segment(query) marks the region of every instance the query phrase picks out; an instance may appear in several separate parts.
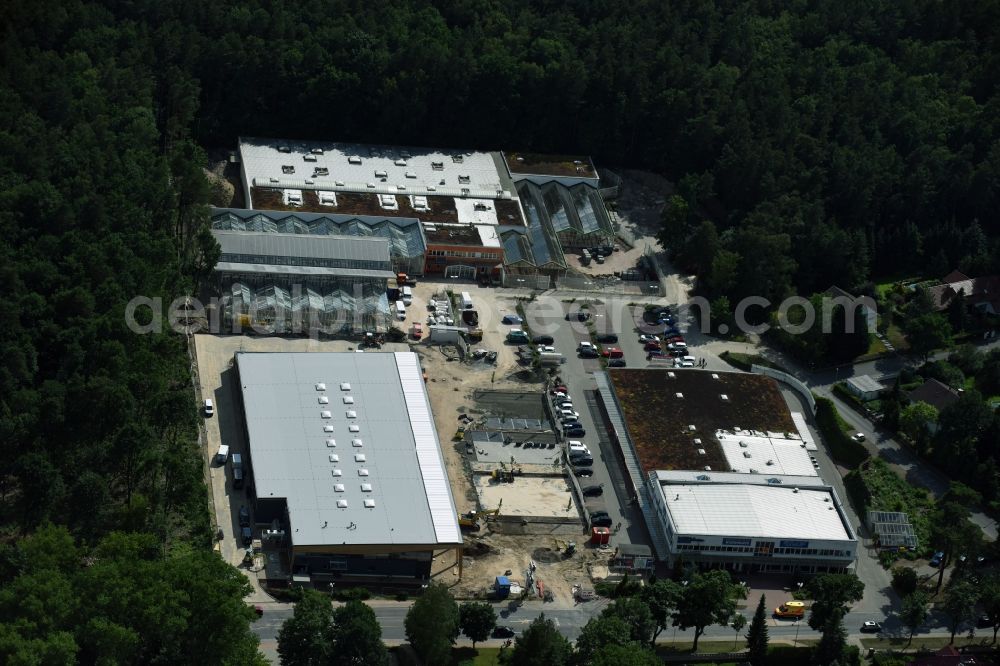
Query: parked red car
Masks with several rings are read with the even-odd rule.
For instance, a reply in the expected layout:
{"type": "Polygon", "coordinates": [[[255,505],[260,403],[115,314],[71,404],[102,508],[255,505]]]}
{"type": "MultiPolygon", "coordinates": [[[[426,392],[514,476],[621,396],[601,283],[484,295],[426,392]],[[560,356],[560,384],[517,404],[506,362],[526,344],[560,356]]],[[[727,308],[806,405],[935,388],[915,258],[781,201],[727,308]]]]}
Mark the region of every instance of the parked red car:
{"type": "Polygon", "coordinates": [[[660,343],[656,342],[647,342],[644,346],[644,350],[648,352],[649,351],[660,351],[661,347],[660,343]]]}
{"type": "Polygon", "coordinates": [[[610,358],[623,358],[623,353],[621,349],[614,347],[610,347],[602,350],[601,353],[603,357],[610,358]]]}

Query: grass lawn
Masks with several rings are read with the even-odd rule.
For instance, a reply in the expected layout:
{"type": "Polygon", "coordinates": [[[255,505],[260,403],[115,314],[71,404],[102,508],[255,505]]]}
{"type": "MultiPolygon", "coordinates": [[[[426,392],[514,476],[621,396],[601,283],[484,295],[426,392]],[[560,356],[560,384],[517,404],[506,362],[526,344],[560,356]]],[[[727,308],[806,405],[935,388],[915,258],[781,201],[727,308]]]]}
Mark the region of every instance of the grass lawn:
{"type": "Polygon", "coordinates": [[[500,648],[494,647],[478,647],[474,649],[470,647],[452,648],[452,666],[496,666],[499,662],[500,648]]]}
{"type": "MultiPolygon", "coordinates": [[[[904,649],[908,651],[915,651],[923,649],[935,651],[949,644],[949,637],[926,637],[916,634],[908,647],[906,637],[894,638],[861,638],[861,643],[865,648],[888,649],[904,649]]],[[[992,647],[992,630],[988,630],[986,634],[970,639],[960,631],[956,636],[954,643],[955,647],[969,646],[992,647]]]]}

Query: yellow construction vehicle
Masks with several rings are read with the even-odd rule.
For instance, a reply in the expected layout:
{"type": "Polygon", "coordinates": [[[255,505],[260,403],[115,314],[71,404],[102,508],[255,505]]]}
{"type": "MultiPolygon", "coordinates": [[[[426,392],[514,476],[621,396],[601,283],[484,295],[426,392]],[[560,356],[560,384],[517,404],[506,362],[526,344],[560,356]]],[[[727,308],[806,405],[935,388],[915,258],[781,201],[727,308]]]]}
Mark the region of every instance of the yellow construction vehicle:
{"type": "Polygon", "coordinates": [[[495,517],[500,515],[500,511],[502,504],[502,499],[500,504],[496,509],[475,511],[458,515],[458,521],[461,529],[471,530],[475,531],[480,529],[479,518],[482,517],[484,521],[488,521],[489,517],[495,517]]]}

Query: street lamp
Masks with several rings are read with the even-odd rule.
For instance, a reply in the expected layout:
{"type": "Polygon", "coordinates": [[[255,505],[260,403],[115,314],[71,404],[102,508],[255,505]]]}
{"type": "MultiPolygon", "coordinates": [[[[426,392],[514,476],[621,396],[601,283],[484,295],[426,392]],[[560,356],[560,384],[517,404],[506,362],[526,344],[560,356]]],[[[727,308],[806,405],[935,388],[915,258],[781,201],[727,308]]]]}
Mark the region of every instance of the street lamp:
{"type": "Polygon", "coordinates": [[[797,648],[797,639],[799,630],[800,622],[798,619],[795,622],[796,630],[795,637],[793,642],[793,646],[797,648]]]}

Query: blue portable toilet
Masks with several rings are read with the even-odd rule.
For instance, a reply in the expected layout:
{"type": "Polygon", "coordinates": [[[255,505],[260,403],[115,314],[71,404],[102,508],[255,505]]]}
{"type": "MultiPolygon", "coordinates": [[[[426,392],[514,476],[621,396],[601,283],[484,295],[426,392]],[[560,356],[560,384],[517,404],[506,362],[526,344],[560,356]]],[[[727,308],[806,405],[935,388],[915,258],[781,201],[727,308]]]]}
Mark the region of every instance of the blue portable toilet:
{"type": "Polygon", "coordinates": [[[503,599],[508,597],[510,593],[510,579],[506,576],[497,576],[495,582],[495,591],[498,598],[503,599]]]}

